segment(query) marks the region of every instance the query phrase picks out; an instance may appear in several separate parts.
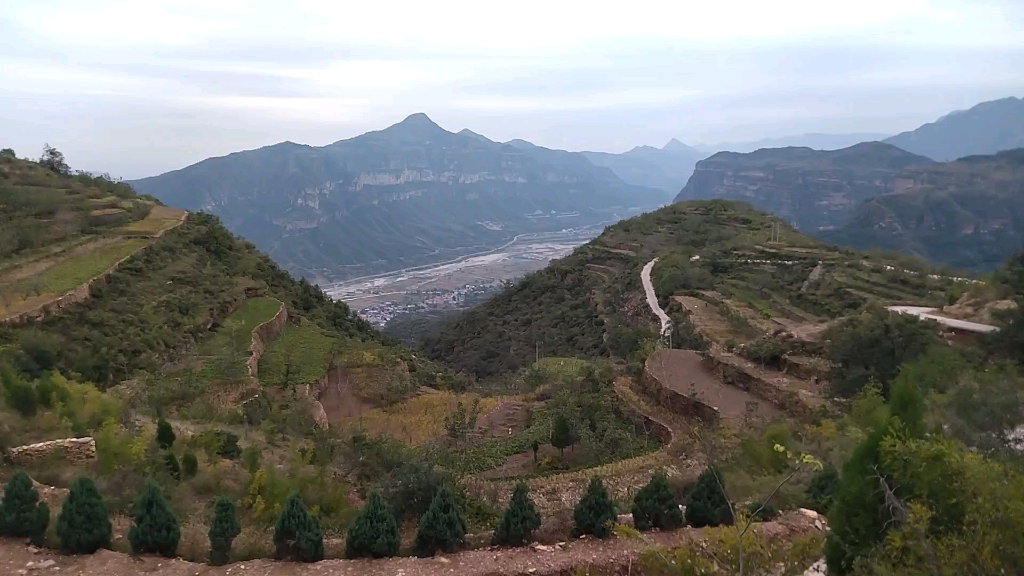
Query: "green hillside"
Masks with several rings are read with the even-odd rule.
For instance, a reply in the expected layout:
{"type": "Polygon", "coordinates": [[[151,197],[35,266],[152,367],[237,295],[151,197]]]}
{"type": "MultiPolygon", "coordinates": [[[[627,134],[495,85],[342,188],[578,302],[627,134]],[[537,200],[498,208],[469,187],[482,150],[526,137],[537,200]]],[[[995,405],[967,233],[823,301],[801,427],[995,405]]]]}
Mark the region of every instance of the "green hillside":
{"type": "Polygon", "coordinates": [[[485,378],[527,366],[539,351],[542,355],[628,358],[637,352],[637,341],[657,336],[657,324],[646,303],[640,280],[640,269],[655,256],[661,259],[651,274],[657,293],[666,306],[672,294],[691,294],[715,305],[732,324],[739,341],[787,326],[814,324],[855,312],[871,302],[942,304],[953,281],[927,277],[934,270],[918,259],[890,255],[862,253],[831,247],[779,223],[778,238],[771,242],[772,226],[779,221],[742,203],[714,200],[683,202],[609,226],[601,236],[450,323],[425,340],[423,348],[430,357],[485,378]],[[803,287],[820,261],[822,277],[803,287]]]}

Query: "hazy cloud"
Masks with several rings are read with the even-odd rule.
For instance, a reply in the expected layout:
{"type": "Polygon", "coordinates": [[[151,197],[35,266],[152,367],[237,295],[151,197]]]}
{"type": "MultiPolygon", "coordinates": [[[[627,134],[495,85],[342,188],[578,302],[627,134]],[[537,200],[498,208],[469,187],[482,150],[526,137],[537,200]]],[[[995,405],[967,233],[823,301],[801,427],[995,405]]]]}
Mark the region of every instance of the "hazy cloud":
{"type": "Polygon", "coordinates": [[[292,3],[232,0],[127,2],[96,0],[39,0],[18,5],[0,0],[0,144],[34,156],[47,140],[65,152],[73,166],[134,177],[174,169],[206,157],[288,140],[320,145],[382,127],[420,110],[452,131],[467,127],[496,140],[524,138],[546,146],[619,151],[641,144],[661,145],[672,136],[691,143],[745,140],[807,132],[897,132],[983,100],[1024,93],[1024,10],[1019,0],[867,0],[841,4],[817,0],[686,2],[635,0],[630,3],[525,0],[505,5],[457,0],[435,3],[389,0],[367,3],[302,0],[292,3]]]}

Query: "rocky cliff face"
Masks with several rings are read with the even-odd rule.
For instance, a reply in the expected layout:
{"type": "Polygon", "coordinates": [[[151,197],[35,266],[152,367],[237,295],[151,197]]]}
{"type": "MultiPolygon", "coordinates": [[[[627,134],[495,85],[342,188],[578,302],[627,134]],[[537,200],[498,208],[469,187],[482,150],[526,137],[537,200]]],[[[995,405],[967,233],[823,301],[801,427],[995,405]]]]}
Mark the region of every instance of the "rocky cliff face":
{"type": "Polygon", "coordinates": [[[136,189],[174,205],[209,211],[221,217],[227,226],[266,251],[283,266],[299,274],[326,279],[419,264],[493,247],[520,233],[555,230],[613,220],[627,213],[628,207],[653,207],[668,200],[666,192],[626,184],[610,170],[592,165],[583,155],[534,146],[525,142],[500,144],[471,133],[451,133],[439,127],[423,114],[416,114],[389,128],[321,147],[284,143],[204,161],[181,170],[131,183],[136,189]],[[499,229],[484,223],[501,223],[499,229]]]}
{"type": "Polygon", "coordinates": [[[823,235],[826,240],[859,248],[878,248],[902,251],[919,255],[938,263],[969,270],[987,270],[996,267],[1024,245],[1024,148],[992,155],[967,157],[954,162],[911,167],[898,174],[893,192],[877,196],[858,208],[846,225],[823,235]]]}
{"type": "Polygon", "coordinates": [[[845,223],[858,205],[870,198],[896,190],[899,173],[906,167],[917,164],[932,164],[932,160],[906,152],[888,144],[870,142],[835,151],[823,151],[801,148],[764,149],[745,154],[721,152],[697,163],[694,173],[675,200],[723,198],[744,201],[784,219],[806,234],[835,228],[845,223]]]}

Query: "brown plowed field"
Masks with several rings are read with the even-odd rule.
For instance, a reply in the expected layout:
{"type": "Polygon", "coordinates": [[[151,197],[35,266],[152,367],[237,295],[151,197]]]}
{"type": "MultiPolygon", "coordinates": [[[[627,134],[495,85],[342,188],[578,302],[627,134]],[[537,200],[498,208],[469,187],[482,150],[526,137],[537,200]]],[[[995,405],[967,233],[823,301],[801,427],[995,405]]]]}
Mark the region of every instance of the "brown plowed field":
{"type": "Polygon", "coordinates": [[[659,350],[650,360],[648,364],[651,373],[662,385],[685,395],[693,397],[708,405],[715,407],[723,418],[741,420],[746,413],[748,403],[756,404],[755,416],[770,419],[780,415],[779,410],[768,402],[738,388],[722,383],[702,365],[700,355],[694,351],[684,350],[659,350]]]}

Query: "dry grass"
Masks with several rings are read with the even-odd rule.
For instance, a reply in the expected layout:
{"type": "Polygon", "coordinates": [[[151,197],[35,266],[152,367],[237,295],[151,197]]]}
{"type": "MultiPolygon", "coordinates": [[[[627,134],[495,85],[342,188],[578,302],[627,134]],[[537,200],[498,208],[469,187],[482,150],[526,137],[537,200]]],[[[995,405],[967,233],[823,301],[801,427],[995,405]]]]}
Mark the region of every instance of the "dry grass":
{"type": "MultiPolygon", "coordinates": [[[[372,434],[385,434],[412,445],[420,445],[445,434],[444,419],[456,409],[457,401],[468,408],[478,396],[471,394],[454,394],[450,392],[438,392],[418,396],[386,408],[375,409],[358,416],[344,419],[338,423],[341,428],[360,428],[372,434]]],[[[480,397],[480,417],[484,416],[502,402],[516,399],[513,397],[480,397]]]]}
{"type": "Polygon", "coordinates": [[[209,544],[208,527],[202,520],[195,518],[189,518],[182,523],[180,530],[180,539],[178,549],[178,556],[191,562],[204,563],[209,559],[209,544]]]}
{"type": "Polygon", "coordinates": [[[273,529],[248,525],[243,525],[241,532],[234,542],[233,549],[233,559],[240,561],[273,557],[274,553],[273,538],[273,529]]]}
{"type": "Polygon", "coordinates": [[[142,220],[132,222],[116,230],[115,233],[127,234],[158,235],[180,224],[185,213],[185,211],[163,206],[154,206],[146,217],[142,220]]]}

